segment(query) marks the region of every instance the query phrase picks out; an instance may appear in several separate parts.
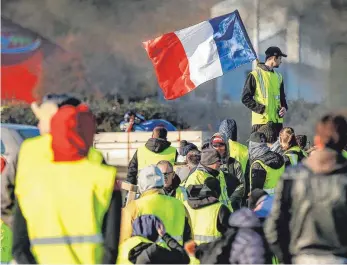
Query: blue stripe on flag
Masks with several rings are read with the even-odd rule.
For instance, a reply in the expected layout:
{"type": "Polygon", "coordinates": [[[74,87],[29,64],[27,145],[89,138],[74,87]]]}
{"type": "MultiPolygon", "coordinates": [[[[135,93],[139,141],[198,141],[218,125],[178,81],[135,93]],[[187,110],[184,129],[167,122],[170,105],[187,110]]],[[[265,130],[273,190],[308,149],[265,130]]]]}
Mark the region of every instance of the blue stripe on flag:
{"type": "Polygon", "coordinates": [[[223,73],[225,73],[242,65],[250,62],[256,59],[257,57],[255,52],[250,41],[241,19],[237,10],[232,13],[211,19],[209,22],[212,26],[214,32],[213,37],[217,47],[219,55],[223,73]]]}

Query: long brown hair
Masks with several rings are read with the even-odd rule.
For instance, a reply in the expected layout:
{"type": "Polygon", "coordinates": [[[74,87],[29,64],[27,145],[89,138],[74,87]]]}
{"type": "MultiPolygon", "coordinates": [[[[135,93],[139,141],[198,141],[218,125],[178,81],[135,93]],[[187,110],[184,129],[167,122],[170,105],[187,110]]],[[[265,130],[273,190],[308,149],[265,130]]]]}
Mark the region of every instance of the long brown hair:
{"type": "Polygon", "coordinates": [[[281,131],[279,136],[281,145],[283,150],[287,150],[292,147],[298,145],[296,139],[295,133],[293,128],[289,127],[284,127],[281,131]]]}

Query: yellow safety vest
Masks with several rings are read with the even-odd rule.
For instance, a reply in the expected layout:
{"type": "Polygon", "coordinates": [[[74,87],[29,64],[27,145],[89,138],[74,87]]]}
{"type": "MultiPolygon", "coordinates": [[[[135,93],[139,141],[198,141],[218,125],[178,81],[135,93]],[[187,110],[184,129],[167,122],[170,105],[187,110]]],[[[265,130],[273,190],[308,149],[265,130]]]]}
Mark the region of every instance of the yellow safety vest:
{"type": "Polygon", "coordinates": [[[248,150],[247,146],[235,141],[229,140],[229,144],[230,156],[231,157],[238,161],[241,164],[243,173],[244,175],[245,173],[248,160],[248,150]]]}
{"type": "Polygon", "coordinates": [[[220,237],[221,237],[221,233],[217,229],[218,216],[220,208],[223,204],[219,202],[212,204],[202,208],[196,209],[191,208],[187,202],[184,202],[184,204],[189,213],[191,220],[192,228],[194,237],[194,241],[199,245],[203,243],[208,243],[213,241],[220,237]]]}
{"type": "Polygon", "coordinates": [[[274,169],[266,165],[261,161],[259,160],[257,160],[253,162],[250,169],[250,183],[252,183],[252,179],[251,175],[253,166],[255,163],[258,163],[263,167],[267,174],[263,189],[264,190],[270,195],[274,194],[275,190],[275,189],[280,178],[284,172],[285,170],[285,165],[278,169],[274,169]]]}
{"type": "Polygon", "coordinates": [[[342,154],[347,160],[347,151],[343,150],[342,149],[342,154]]]}
{"type": "Polygon", "coordinates": [[[299,155],[301,152],[302,156],[306,156],[305,155],[299,146],[294,146],[284,152],[284,156],[285,155],[289,158],[291,165],[296,165],[300,162],[299,155]]]}
{"type": "Polygon", "coordinates": [[[164,160],[169,161],[173,166],[175,161],[176,155],[176,148],[172,147],[171,146],[166,149],[160,153],[156,153],[151,151],[144,146],[139,148],[138,148],[137,152],[138,166],[138,170],[140,170],[152,164],[157,164],[159,161],[164,160]]]}
{"type": "Polygon", "coordinates": [[[153,243],[153,242],[146,238],[139,236],[133,236],[135,237],[131,237],[125,241],[119,246],[118,251],[118,255],[116,264],[134,264],[129,261],[129,254],[131,250],[137,246],[142,243],[153,243]]]}
{"type": "MultiPolygon", "coordinates": [[[[208,177],[213,177],[206,172],[199,170],[195,170],[186,180],[182,185],[186,190],[190,185],[203,185],[205,181],[208,177]]],[[[221,194],[219,198],[219,201],[228,207],[231,212],[233,212],[233,210],[230,199],[227,192],[227,187],[224,174],[221,170],[219,174],[217,177],[220,183],[221,189],[221,194]]]]}
{"type": "Polygon", "coordinates": [[[1,251],[0,256],[1,254],[1,258],[0,260],[2,264],[11,262],[12,258],[12,232],[10,228],[1,220],[1,246],[0,244],[1,251]]]}
{"type": "MultiPolygon", "coordinates": [[[[174,238],[183,246],[183,236],[185,223],[185,219],[186,213],[184,205],[180,201],[175,198],[161,194],[155,193],[141,197],[134,201],[138,210],[135,219],[143,215],[155,215],[163,222],[166,232],[174,238]]],[[[164,247],[167,245],[164,241],[160,240],[157,244],[164,247]]]]}
{"type": "Polygon", "coordinates": [[[265,112],[262,114],[252,112],[252,125],[259,124],[265,124],[271,121],[275,123],[283,123],[283,118],[280,118],[278,112],[281,107],[280,98],[280,86],[282,82],[282,77],[280,73],[262,70],[259,66],[255,70],[250,73],[255,77],[256,83],[256,88],[254,96],[255,101],[265,106],[265,112]]]}
{"type": "Polygon", "coordinates": [[[176,193],[175,198],[183,202],[187,200],[188,199],[188,195],[186,190],[185,187],[181,186],[180,186],[176,189],[176,193]]]}
{"type": "Polygon", "coordinates": [[[114,188],[116,171],[113,167],[101,165],[90,161],[86,158],[79,161],[52,163],[48,162],[27,171],[25,175],[22,175],[15,190],[19,205],[26,220],[32,252],[37,262],[47,264],[55,263],[66,264],[98,264],[102,262],[103,248],[102,226],[105,214],[109,207],[114,188]]]}
{"type": "Polygon", "coordinates": [[[98,150],[93,147],[92,146],[89,150],[88,154],[88,158],[89,160],[97,163],[100,164],[102,163],[104,159],[102,153],[98,150]]]}

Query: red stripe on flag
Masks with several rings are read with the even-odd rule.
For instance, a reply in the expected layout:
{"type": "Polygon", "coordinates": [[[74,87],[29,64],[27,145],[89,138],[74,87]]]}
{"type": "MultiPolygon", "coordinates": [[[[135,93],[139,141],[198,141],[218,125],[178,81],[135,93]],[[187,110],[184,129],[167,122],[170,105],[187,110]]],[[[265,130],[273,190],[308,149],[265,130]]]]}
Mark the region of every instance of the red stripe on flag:
{"type": "Polygon", "coordinates": [[[157,76],[158,82],[164,94],[165,99],[172,100],[180,97],[192,91],[195,87],[194,83],[190,80],[189,62],[182,44],[175,33],[169,33],[143,43],[148,55],[152,62],[157,76]]]}

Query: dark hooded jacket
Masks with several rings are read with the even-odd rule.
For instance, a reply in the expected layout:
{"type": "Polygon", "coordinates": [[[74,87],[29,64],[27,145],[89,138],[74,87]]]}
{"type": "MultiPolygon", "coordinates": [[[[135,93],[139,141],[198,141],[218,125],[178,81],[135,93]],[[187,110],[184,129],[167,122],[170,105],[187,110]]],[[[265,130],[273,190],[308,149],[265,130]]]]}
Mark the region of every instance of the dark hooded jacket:
{"type": "Polygon", "coordinates": [[[141,243],[132,249],[129,253],[129,259],[132,263],[137,264],[189,264],[189,258],[184,249],[178,242],[167,233],[164,234],[161,238],[167,245],[169,249],[164,248],[155,243],[154,242],[158,239],[158,233],[156,229],[158,225],[161,221],[156,217],[152,215],[144,215],[134,220],[133,227],[133,236],[141,236],[147,238],[153,242],[153,243],[141,243]]]}
{"type": "MultiPolygon", "coordinates": [[[[187,191],[188,193],[188,206],[195,210],[210,206],[220,201],[218,199],[220,195],[220,186],[216,187],[216,190],[219,189],[219,191],[213,191],[204,185],[193,185],[188,187],[187,191]]],[[[218,215],[217,224],[217,230],[223,234],[227,231],[228,227],[228,223],[229,217],[231,213],[229,209],[223,204],[220,209],[218,215]]],[[[219,183],[218,181],[218,185],[220,185],[219,183]]]]}
{"type": "MultiPolygon", "coordinates": [[[[145,145],[147,149],[155,153],[160,153],[162,152],[166,149],[171,146],[171,142],[168,141],[164,139],[154,138],[150,138],[145,145]]],[[[137,183],[138,165],[137,150],[134,155],[129,164],[128,168],[127,181],[134,185],[138,184],[137,183]]],[[[178,153],[176,151],[176,159],[174,160],[177,160],[178,153]]]]}
{"type": "Polygon", "coordinates": [[[195,256],[200,260],[201,264],[271,264],[272,256],[265,238],[261,224],[257,217],[248,208],[242,208],[231,215],[229,219],[229,224],[230,228],[224,233],[222,237],[212,242],[197,246],[195,256]]]}
{"type": "Polygon", "coordinates": [[[280,261],[287,264],[291,263],[293,257],[306,254],[311,255],[334,255],[347,258],[347,231],[346,227],[347,221],[347,160],[343,158],[340,154],[330,149],[323,149],[314,152],[298,166],[288,168],[280,180],[278,184],[273,203],[272,210],[265,224],[265,232],[267,239],[274,254],[278,257],[280,261]]]}
{"type": "Polygon", "coordinates": [[[263,167],[258,163],[253,163],[257,160],[259,160],[266,165],[274,169],[279,169],[284,165],[284,161],[283,157],[279,154],[272,151],[270,149],[265,143],[261,143],[249,142],[249,152],[250,164],[249,162],[250,169],[249,169],[252,182],[251,190],[258,188],[263,189],[265,182],[267,173],[263,167]]]}

